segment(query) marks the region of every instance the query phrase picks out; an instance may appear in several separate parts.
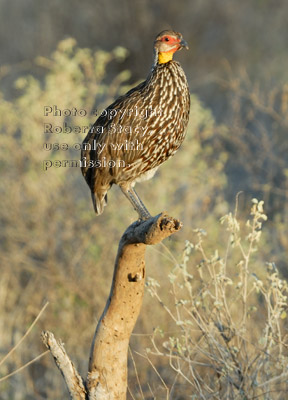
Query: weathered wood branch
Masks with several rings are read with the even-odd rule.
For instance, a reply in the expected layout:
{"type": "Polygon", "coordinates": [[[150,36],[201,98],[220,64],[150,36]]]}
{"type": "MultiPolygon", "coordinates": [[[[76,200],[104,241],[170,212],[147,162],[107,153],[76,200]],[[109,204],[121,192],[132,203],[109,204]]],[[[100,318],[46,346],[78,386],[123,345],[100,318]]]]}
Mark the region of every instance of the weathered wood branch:
{"type": "Polygon", "coordinates": [[[63,363],[55,357],[51,347],[49,347],[59,368],[63,375],[69,390],[72,399],[107,400],[125,400],[127,388],[127,359],[129,340],[139,314],[144,294],[145,274],[145,251],[147,245],[153,245],[160,242],[167,237],[178,231],[181,227],[181,223],[163,213],[145,221],[138,221],[129,226],[121,238],[115,263],[113,279],[109,297],[102,315],[98,323],[92,344],[89,363],[89,370],[85,389],[82,379],[69,359],[70,365],[64,356],[63,363]],[[74,383],[79,380],[79,391],[75,392],[74,383]],[[83,393],[83,397],[79,397],[79,393],[83,393]],[[67,367],[70,373],[66,372],[67,367]],[[72,380],[71,377],[71,367],[72,369],[72,380]]]}
{"type": "Polygon", "coordinates": [[[81,377],[77,371],[74,365],[68,356],[61,341],[57,341],[52,333],[48,331],[43,331],[41,335],[42,340],[45,345],[50,351],[53,357],[56,364],[63,376],[70,394],[71,400],[83,400],[87,399],[86,395],[86,391],[84,383],[81,377]]]}

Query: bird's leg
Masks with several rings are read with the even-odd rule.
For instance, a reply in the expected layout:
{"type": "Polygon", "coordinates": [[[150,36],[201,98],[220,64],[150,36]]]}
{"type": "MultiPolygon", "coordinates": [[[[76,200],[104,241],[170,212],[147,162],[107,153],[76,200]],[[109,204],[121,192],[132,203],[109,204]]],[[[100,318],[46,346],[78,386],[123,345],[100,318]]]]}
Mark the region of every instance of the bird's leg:
{"type": "Polygon", "coordinates": [[[139,215],[141,220],[145,220],[151,218],[151,216],[142,201],[137,194],[133,188],[129,185],[119,185],[121,189],[125,196],[126,196],[133,206],[133,208],[137,211],[139,215]]]}
{"type": "MultiPolygon", "coordinates": [[[[139,196],[136,192],[134,188],[130,187],[132,188],[130,189],[134,195],[134,197],[136,197],[142,210],[143,217],[140,219],[146,219],[151,218],[151,215],[147,209],[139,196]]],[[[142,216],[139,213],[140,217],[142,216]]]]}

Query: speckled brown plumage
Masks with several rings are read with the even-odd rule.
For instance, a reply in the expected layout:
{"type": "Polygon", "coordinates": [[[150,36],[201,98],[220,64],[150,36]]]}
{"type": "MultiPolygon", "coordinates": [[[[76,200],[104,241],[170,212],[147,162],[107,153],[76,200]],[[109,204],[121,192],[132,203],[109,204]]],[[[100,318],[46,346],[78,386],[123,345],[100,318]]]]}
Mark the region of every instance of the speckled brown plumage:
{"type": "Polygon", "coordinates": [[[151,178],[162,163],[175,154],[184,139],[189,116],[190,102],[190,96],[187,81],[183,70],[179,63],[172,59],[173,53],[183,47],[188,47],[181,34],[173,31],[163,31],[156,38],[154,44],[155,61],[151,71],[146,80],[119,98],[107,108],[97,120],[83,142],[83,148],[81,156],[82,172],[91,190],[94,207],[96,214],[101,214],[107,199],[107,192],[112,184],[118,184],[131,202],[142,220],[151,216],[132,187],[136,182],[151,178]]]}

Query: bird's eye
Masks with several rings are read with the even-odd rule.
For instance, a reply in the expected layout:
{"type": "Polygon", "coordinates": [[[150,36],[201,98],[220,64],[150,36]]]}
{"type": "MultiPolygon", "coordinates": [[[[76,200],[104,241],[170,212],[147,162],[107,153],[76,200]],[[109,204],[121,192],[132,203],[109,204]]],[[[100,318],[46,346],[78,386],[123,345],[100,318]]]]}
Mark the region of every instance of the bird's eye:
{"type": "Polygon", "coordinates": [[[166,37],[163,39],[167,42],[170,40],[168,39],[170,38],[166,37]]]}

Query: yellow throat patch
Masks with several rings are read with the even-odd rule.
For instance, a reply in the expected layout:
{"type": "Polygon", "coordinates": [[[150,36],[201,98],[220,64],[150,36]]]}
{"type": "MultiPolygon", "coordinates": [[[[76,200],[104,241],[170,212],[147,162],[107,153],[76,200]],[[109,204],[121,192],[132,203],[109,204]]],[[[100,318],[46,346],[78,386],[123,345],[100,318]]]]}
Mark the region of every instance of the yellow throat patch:
{"type": "Polygon", "coordinates": [[[158,59],[159,64],[167,63],[169,61],[173,59],[173,55],[175,51],[171,51],[169,52],[159,52],[158,59]]]}

